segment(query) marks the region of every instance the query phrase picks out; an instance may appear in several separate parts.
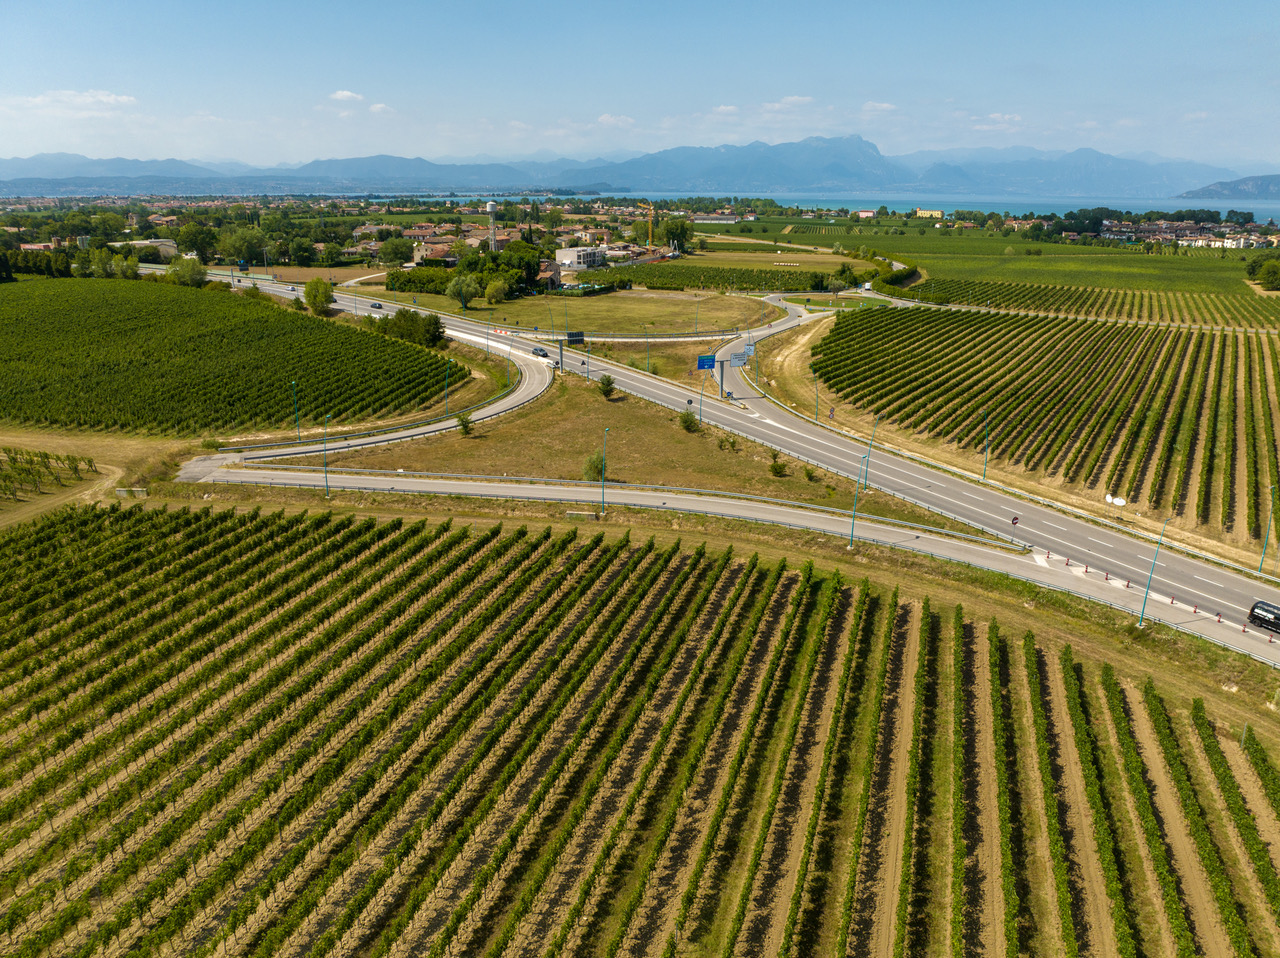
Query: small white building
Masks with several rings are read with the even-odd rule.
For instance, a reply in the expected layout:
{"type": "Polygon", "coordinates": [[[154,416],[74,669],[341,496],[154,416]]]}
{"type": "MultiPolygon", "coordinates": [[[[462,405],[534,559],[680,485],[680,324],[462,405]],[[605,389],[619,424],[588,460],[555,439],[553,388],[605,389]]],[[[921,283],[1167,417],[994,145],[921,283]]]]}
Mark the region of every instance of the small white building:
{"type": "Polygon", "coordinates": [[[573,269],[591,268],[604,266],[606,261],[606,252],[603,247],[595,246],[581,246],[557,250],[555,254],[556,263],[562,268],[573,269]]]}

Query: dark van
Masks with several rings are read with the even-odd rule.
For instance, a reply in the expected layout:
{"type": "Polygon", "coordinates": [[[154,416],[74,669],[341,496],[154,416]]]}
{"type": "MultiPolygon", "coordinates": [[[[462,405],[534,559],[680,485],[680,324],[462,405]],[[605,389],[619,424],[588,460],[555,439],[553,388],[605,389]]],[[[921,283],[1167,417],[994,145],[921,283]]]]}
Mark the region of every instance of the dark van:
{"type": "Polygon", "coordinates": [[[1280,606],[1261,601],[1252,606],[1248,615],[1249,622],[1270,631],[1280,631],[1280,606]]]}

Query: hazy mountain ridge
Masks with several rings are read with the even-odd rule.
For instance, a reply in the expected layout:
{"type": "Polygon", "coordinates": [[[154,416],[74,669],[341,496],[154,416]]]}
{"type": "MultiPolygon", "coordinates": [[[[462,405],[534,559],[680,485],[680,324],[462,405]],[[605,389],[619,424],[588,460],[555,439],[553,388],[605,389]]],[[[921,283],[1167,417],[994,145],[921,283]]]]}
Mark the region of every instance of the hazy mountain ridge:
{"type": "MultiPolygon", "coordinates": [[[[948,194],[1158,198],[1199,196],[1196,185],[1216,181],[1211,188],[1269,178],[1256,176],[1236,181],[1237,171],[1146,154],[1124,158],[1089,149],[1046,151],[1025,147],[931,150],[889,157],[861,136],[812,137],[796,142],[673,148],[620,160],[526,159],[508,162],[445,163],[387,155],[315,160],[298,166],[252,167],[227,160],[208,164],[179,160],[92,159],[75,154],[49,154],[0,160],[0,193],[62,195],[137,193],[211,194],[591,190],[602,192],[664,192],[763,195],[778,193],[948,194]]],[[[1276,192],[1249,192],[1243,196],[1274,196],[1276,192]]]]}
{"type": "Polygon", "coordinates": [[[1192,199],[1267,199],[1280,198],[1280,175],[1262,175],[1241,178],[1229,181],[1220,181],[1201,188],[1180,194],[1179,198],[1192,199]]]}

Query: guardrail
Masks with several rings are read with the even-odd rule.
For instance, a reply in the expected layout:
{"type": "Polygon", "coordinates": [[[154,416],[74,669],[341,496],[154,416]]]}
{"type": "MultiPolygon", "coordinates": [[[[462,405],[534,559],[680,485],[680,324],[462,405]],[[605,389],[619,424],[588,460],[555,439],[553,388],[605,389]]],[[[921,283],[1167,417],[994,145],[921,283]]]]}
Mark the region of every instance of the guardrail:
{"type": "MultiPolygon", "coordinates": [[[[615,491],[632,490],[655,491],[717,497],[756,502],[818,512],[853,520],[851,511],[828,506],[727,491],[688,487],[612,482],[605,480],[604,487],[615,491]]],[[[329,474],[348,476],[371,475],[403,476],[407,478],[452,479],[520,483],[550,486],[588,487],[594,490],[599,489],[602,483],[590,480],[552,480],[541,477],[503,476],[409,472],[401,470],[355,469],[327,467],[329,474]]],[[[1004,542],[971,535],[964,533],[866,513],[863,517],[868,521],[964,540],[986,546],[1005,546],[1004,542]]],[[[261,464],[254,467],[259,468],[317,472],[325,470],[325,466],[304,466],[261,464]]],[[[447,495],[451,493],[432,493],[447,495]]]]}
{"type": "MultiPolygon", "coordinates": [[[[979,485],[996,489],[1004,494],[1031,502],[1053,510],[1069,514],[1078,519],[1094,523],[1144,540],[1155,546],[1158,537],[1143,530],[1126,527],[1067,505],[991,480],[984,480],[979,485]]],[[[1280,579],[1264,572],[1241,566],[1224,558],[1200,552],[1181,545],[1174,540],[1163,541],[1162,548],[1171,549],[1184,555],[1254,579],[1262,579],[1280,587],[1280,579]]],[[[929,468],[971,481],[978,481],[974,475],[882,442],[879,448],[887,450],[899,457],[929,468]]],[[[868,440],[817,420],[810,420],[806,417],[797,417],[808,423],[839,436],[867,444],[868,440]]],[[[791,409],[759,386],[758,381],[744,374],[762,397],[790,415],[795,415],[791,409]]],[[[950,518],[958,518],[896,492],[889,493],[950,518]]],[[[981,526],[975,526],[993,535],[1000,534],[981,526]]]]}
{"type": "MultiPolygon", "coordinates": [[[[965,560],[943,555],[923,548],[855,532],[854,539],[896,549],[901,549],[943,561],[951,562],[1076,597],[1086,601],[1100,603],[1129,614],[1132,610],[1116,603],[1014,573],[994,570],[965,560]]],[[[707,510],[697,514],[817,532],[828,535],[844,535],[815,525],[742,516],[731,513],[707,510]]],[[[1273,668],[1280,668],[1276,663],[1254,653],[1150,614],[1148,618],[1154,618],[1177,631],[1200,638],[1249,657],[1273,668]]],[[[501,497],[543,502],[552,501],[569,503],[596,502],[594,497],[573,498],[527,495],[501,497]]],[[[399,490],[345,483],[340,488],[349,491],[416,493],[410,489],[399,490]]],[[[250,483],[245,484],[268,488],[289,487],[315,489],[310,484],[281,482],[272,484],[250,483]]],[[[673,506],[645,506],[637,508],[657,509],[667,511],[685,511],[673,506]]],[[[454,492],[445,494],[482,498],[486,497],[481,493],[454,492]]],[[[214,478],[208,481],[234,485],[232,480],[214,478]]],[[[883,520],[879,516],[867,524],[874,526],[883,520]]]]}
{"type": "MultiPolygon", "coordinates": [[[[455,419],[459,413],[485,408],[513,393],[519,386],[521,380],[519,376],[515,381],[493,397],[464,408],[455,413],[416,422],[353,433],[333,433],[328,437],[328,441],[342,441],[421,428],[430,425],[455,419]]],[[[221,453],[244,452],[276,448],[285,449],[293,447],[314,445],[314,439],[239,446],[225,446],[217,449],[221,453]]],[[[508,411],[519,408],[530,400],[526,400],[504,411],[508,411]]]]}
{"type": "MultiPolygon", "coordinates": [[[[868,480],[864,481],[839,469],[795,453],[784,447],[775,445],[723,424],[716,424],[717,428],[785,454],[789,457],[822,469],[827,472],[849,480],[863,482],[864,487],[874,488],[933,513],[981,530],[991,537],[1011,544],[1020,549],[1031,549],[1029,543],[993,529],[976,524],[971,521],[899,492],[889,490],[868,480]]],[[[620,383],[615,383],[615,389],[652,401],[620,383]]],[[[599,362],[632,372],[641,372],[601,358],[599,362]]],[[[581,371],[566,364],[565,371],[574,371],[583,376],[581,371]]],[[[579,355],[588,355],[577,350],[572,350],[579,355]]],[[[846,438],[850,438],[847,434],[839,433],[846,438]]]]}

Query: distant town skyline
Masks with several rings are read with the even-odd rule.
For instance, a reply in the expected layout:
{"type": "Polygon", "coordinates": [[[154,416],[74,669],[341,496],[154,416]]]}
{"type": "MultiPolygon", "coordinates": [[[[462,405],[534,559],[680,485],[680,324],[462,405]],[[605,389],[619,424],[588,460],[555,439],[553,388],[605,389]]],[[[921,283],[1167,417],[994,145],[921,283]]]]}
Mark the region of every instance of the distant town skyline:
{"type": "Polygon", "coordinates": [[[567,11],[499,0],[488,4],[440,5],[393,0],[369,7],[331,2],[226,3],[210,9],[143,1],[118,10],[70,0],[56,19],[36,4],[6,9],[6,55],[0,62],[0,157],[67,151],[97,157],[234,161],[263,166],[383,153],[443,160],[484,156],[500,160],[544,154],[585,159],[652,152],[672,147],[795,141],[808,136],[862,135],[890,155],[933,149],[1026,146],[1048,150],[1095,149],[1114,154],[1155,154],[1230,167],[1244,174],[1277,170],[1280,156],[1280,77],[1273,68],[1280,31],[1268,4],[1241,2],[1207,8],[1187,2],[1034,6],[1001,1],[959,5],[928,1],[905,11],[870,5],[822,2],[586,5],[567,11]]]}

